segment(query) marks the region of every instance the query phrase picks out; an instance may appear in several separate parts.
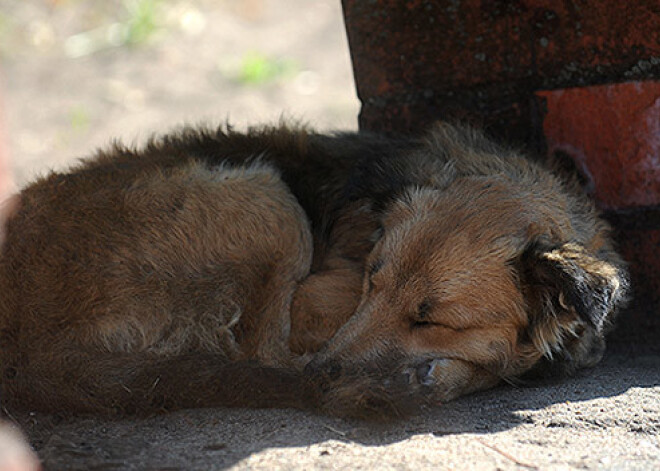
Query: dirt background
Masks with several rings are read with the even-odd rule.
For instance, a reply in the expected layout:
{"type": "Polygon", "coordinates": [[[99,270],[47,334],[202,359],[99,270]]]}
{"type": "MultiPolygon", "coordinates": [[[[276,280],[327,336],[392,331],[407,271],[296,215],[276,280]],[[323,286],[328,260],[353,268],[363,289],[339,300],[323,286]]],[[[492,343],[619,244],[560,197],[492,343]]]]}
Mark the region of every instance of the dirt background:
{"type": "Polygon", "coordinates": [[[343,26],[339,0],[209,0],[187,1],[163,0],[0,0],[0,73],[4,81],[5,116],[13,169],[18,186],[50,168],[60,168],[117,138],[129,143],[142,142],[153,133],[162,133],[184,124],[216,124],[228,121],[240,129],[252,124],[275,122],[282,117],[304,121],[319,129],[357,129],[358,102],[355,92],[348,47],[343,26]]]}
{"type": "MultiPolygon", "coordinates": [[[[321,129],[356,129],[359,104],[355,95],[339,0],[217,0],[213,1],[115,0],[0,0],[0,73],[11,168],[18,187],[52,168],[61,168],[117,137],[130,144],[185,123],[217,124],[228,119],[239,128],[284,117],[302,119],[321,129]]],[[[602,365],[573,379],[519,387],[505,386],[427,410],[420,416],[388,424],[361,423],[290,410],[192,410],[141,420],[103,421],[87,418],[67,419],[39,414],[14,417],[28,434],[46,469],[106,470],[111,469],[189,470],[234,469],[617,469],[660,469],[660,357],[620,352],[607,357],[602,365]]]]}

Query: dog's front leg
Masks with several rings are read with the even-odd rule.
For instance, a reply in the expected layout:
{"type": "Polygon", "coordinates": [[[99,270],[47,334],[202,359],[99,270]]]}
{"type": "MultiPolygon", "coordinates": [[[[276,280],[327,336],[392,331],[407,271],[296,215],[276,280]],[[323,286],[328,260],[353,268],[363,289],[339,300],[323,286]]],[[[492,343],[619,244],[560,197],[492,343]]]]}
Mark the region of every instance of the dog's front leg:
{"type": "Polygon", "coordinates": [[[354,313],[360,300],[362,283],[362,275],[361,271],[349,268],[342,268],[324,271],[311,275],[299,285],[293,297],[291,313],[291,332],[289,343],[292,352],[299,355],[317,352],[354,313]]]}

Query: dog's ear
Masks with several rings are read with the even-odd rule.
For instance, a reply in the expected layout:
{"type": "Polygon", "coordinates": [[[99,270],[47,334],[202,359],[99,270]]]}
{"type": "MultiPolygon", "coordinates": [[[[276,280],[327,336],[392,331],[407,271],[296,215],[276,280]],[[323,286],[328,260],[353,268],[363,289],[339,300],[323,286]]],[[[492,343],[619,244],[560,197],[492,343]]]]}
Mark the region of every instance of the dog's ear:
{"type": "Polygon", "coordinates": [[[521,287],[527,303],[529,319],[527,337],[538,351],[549,360],[564,360],[571,369],[596,363],[602,354],[604,327],[610,322],[617,308],[623,299],[628,285],[625,271],[617,257],[611,251],[611,260],[588,252],[583,246],[572,243],[551,247],[535,242],[526,249],[520,260],[521,287]]]}

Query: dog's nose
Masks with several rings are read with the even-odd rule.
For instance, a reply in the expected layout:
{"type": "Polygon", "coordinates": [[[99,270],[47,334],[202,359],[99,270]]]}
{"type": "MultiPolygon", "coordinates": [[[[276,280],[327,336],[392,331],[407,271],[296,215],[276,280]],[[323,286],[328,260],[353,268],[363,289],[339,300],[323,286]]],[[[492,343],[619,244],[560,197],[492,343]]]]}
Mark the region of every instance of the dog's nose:
{"type": "Polygon", "coordinates": [[[304,374],[311,376],[319,376],[317,375],[325,376],[327,379],[334,380],[338,379],[341,374],[342,367],[338,360],[331,360],[323,361],[319,359],[315,359],[307,364],[304,369],[304,374]]]}
{"type": "Polygon", "coordinates": [[[416,373],[417,377],[420,381],[425,379],[429,376],[432,371],[432,367],[431,362],[424,362],[416,368],[416,373]]]}

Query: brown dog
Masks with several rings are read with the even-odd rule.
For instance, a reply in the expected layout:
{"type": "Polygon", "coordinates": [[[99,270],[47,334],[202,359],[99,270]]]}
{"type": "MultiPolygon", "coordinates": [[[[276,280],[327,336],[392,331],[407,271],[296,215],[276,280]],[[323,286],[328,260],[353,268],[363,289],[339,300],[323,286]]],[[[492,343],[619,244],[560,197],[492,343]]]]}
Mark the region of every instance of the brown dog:
{"type": "Polygon", "coordinates": [[[53,174],[27,187],[14,201],[0,263],[0,359],[3,397],[8,405],[53,410],[139,412],[180,407],[226,405],[277,406],[321,406],[335,412],[364,414],[385,407],[397,412],[414,397],[445,400],[513,378],[534,368],[571,370],[598,362],[603,350],[603,330],[623,298],[627,282],[623,267],[593,206],[569,183],[518,155],[500,148],[474,132],[439,125],[424,139],[389,139],[366,134],[325,136],[295,130],[265,128],[242,134],[229,130],[212,132],[190,130],[152,142],[139,152],[116,147],[67,174],[53,174]],[[299,368],[312,355],[303,376],[299,368]]]}

